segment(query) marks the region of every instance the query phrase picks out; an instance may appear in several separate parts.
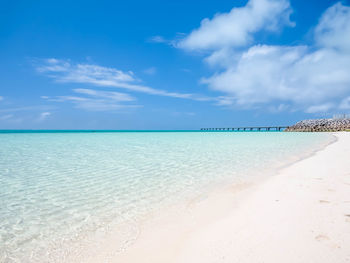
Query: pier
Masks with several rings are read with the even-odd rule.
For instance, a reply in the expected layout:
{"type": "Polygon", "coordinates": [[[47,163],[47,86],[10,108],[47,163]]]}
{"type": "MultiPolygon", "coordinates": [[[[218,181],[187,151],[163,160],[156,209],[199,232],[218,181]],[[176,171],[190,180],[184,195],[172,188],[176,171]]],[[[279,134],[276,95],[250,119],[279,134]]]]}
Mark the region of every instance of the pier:
{"type": "Polygon", "coordinates": [[[261,127],[238,127],[220,128],[202,128],[199,130],[204,131],[280,131],[288,128],[288,126],[263,126],[261,127]]]}

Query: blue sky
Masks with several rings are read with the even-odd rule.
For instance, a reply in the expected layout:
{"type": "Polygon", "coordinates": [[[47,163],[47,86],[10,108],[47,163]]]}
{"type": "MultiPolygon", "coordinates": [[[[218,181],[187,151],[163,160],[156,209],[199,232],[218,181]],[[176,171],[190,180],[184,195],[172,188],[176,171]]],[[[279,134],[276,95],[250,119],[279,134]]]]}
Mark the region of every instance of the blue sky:
{"type": "Polygon", "coordinates": [[[350,113],[350,1],[254,0],[218,1],[155,1],[3,1],[0,13],[0,129],[198,129],[202,127],[228,127],[246,125],[289,125],[301,119],[332,116],[333,113],[350,113]]]}

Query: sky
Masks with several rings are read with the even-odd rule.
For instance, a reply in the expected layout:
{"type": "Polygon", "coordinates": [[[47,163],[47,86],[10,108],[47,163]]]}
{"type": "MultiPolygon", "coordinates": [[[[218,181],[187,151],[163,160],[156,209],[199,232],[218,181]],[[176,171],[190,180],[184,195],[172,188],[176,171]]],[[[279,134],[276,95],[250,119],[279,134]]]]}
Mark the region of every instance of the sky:
{"type": "Polygon", "coordinates": [[[99,1],[84,0],[32,1],[1,0],[0,19],[0,129],[199,129],[203,127],[223,127],[281,125],[290,125],[302,119],[331,117],[335,114],[350,114],[350,1],[310,0],[273,0],[163,1],[159,0],[99,1]]]}

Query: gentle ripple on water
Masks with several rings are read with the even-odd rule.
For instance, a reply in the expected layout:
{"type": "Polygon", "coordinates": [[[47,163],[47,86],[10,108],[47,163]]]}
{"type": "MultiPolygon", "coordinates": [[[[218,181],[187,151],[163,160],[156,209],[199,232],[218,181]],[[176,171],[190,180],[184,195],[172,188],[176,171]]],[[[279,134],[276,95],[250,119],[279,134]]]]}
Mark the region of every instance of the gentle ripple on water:
{"type": "Polygon", "coordinates": [[[36,262],[43,259],[48,259],[52,251],[60,250],[59,257],[51,260],[59,262],[63,260],[69,248],[65,243],[76,240],[82,240],[91,233],[98,231],[107,232],[109,228],[119,224],[125,226],[120,233],[125,242],[130,242],[138,233],[137,220],[147,213],[163,205],[170,204],[201,193],[208,185],[227,180],[234,182],[240,180],[249,180],[248,175],[257,170],[267,168],[288,158],[293,155],[297,155],[330,141],[331,137],[327,134],[287,133],[190,133],[163,132],[145,133],[62,133],[48,134],[42,133],[0,134],[0,262],[36,262]]]}

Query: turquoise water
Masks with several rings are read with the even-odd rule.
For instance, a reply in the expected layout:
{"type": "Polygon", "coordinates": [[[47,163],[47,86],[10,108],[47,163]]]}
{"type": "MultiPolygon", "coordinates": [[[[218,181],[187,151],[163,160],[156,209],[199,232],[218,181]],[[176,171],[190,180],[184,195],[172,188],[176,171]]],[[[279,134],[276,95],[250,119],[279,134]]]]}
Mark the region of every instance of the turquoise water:
{"type": "MultiPolygon", "coordinates": [[[[140,220],[143,216],[155,209],[194,197],[208,190],[210,186],[228,182],[232,183],[253,180],[261,175],[262,170],[279,166],[292,158],[318,148],[332,140],[329,134],[319,133],[245,132],[108,132],[56,133],[0,133],[0,262],[45,262],[49,261],[51,251],[64,250],[62,244],[66,242],[74,242],[87,233],[105,229],[110,225],[140,220]]],[[[63,256],[68,251],[59,251],[63,256]]],[[[58,258],[57,262],[63,261],[58,258]]]]}

